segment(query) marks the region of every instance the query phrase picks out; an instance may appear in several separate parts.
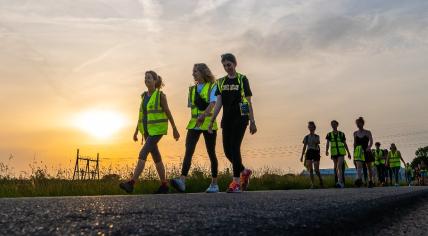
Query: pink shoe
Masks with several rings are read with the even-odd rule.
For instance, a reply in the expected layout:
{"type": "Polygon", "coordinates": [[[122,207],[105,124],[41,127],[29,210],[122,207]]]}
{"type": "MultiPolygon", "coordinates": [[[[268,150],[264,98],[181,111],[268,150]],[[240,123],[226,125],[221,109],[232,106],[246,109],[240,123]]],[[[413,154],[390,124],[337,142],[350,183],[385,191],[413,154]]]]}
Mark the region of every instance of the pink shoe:
{"type": "Polygon", "coordinates": [[[242,187],[241,186],[242,191],[246,191],[249,185],[250,178],[252,174],[252,170],[248,169],[244,169],[241,173],[240,178],[240,180],[242,187]]]}

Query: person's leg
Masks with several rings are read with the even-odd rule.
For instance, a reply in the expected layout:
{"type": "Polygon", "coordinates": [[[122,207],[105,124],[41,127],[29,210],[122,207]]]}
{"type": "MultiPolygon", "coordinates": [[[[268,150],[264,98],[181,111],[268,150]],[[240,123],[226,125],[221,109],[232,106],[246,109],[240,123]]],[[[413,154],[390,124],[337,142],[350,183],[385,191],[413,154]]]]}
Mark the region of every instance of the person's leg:
{"type": "Polygon", "coordinates": [[[366,184],[368,180],[367,165],[366,167],[365,163],[361,163],[362,165],[362,169],[364,177],[364,180],[366,184]]]}
{"type": "Polygon", "coordinates": [[[160,179],[163,184],[166,183],[166,175],[164,165],[162,161],[161,155],[157,145],[160,140],[162,137],[162,135],[157,135],[155,136],[149,136],[146,140],[145,145],[147,145],[148,152],[150,152],[154,161],[156,169],[158,173],[160,179]]]}
{"type": "Polygon", "coordinates": [[[337,170],[335,171],[337,171],[337,175],[338,181],[342,184],[344,184],[343,179],[343,174],[344,174],[342,169],[344,158],[343,156],[338,156],[336,160],[337,164],[336,166],[337,170]]]}
{"type": "Polygon", "coordinates": [[[393,171],[394,171],[395,182],[398,186],[399,182],[399,175],[400,167],[394,167],[393,171]]]}
{"type": "Polygon", "coordinates": [[[131,181],[136,182],[144,169],[147,158],[148,155],[151,149],[151,148],[147,142],[148,136],[146,135],[144,135],[145,142],[143,146],[140,151],[139,155],[139,159],[136,166],[134,170],[133,177],[132,175],[131,181]]]}
{"type": "Polygon", "coordinates": [[[238,127],[236,128],[233,136],[232,137],[232,148],[231,146],[232,154],[233,176],[235,181],[239,183],[240,181],[240,175],[241,173],[245,168],[242,163],[241,148],[242,141],[245,133],[246,129],[247,126],[241,126],[243,127],[238,127]]]}
{"type": "Polygon", "coordinates": [[[230,130],[232,129],[228,127],[223,127],[222,132],[222,142],[225,156],[229,161],[232,165],[233,163],[233,146],[232,142],[233,138],[234,130],[230,130]]]}
{"type": "Polygon", "coordinates": [[[320,186],[323,187],[323,181],[321,176],[319,167],[320,163],[319,161],[315,161],[313,162],[314,164],[315,172],[317,175],[319,179],[320,186]]]}
{"type": "Polygon", "coordinates": [[[210,159],[211,169],[212,182],[213,184],[217,184],[218,166],[218,162],[215,150],[217,133],[215,130],[211,135],[208,131],[204,131],[203,133],[206,147],[209,158],[210,159]]]}
{"type": "Polygon", "coordinates": [[[372,162],[368,162],[364,163],[366,164],[368,172],[368,178],[369,182],[373,182],[374,177],[374,173],[373,169],[372,162]]]}
{"type": "Polygon", "coordinates": [[[338,173],[337,169],[338,165],[337,167],[338,160],[337,162],[337,157],[333,158],[332,158],[334,165],[334,174],[335,184],[338,183],[338,173]]]}
{"type": "Polygon", "coordinates": [[[313,164],[312,160],[306,160],[306,167],[309,172],[310,176],[311,186],[312,189],[314,186],[314,181],[313,168],[313,164]]]}
{"type": "Polygon", "coordinates": [[[345,160],[343,156],[342,169],[342,182],[345,186],[345,171],[346,168],[345,164],[345,160]]]}
{"type": "Polygon", "coordinates": [[[388,167],[389,180],[389,184],[392,185],[393,183],[393,177],[392,168],[390,167],[388,167]]]}
{"type": "Polygon", "coordinates": [[[183,161],[181,174],[180,178],[183,182],[187,176],[191,166],[191,163],[194,152],[201,133],[201,131],[192,129],[187,130],[186,140],[185,149],[186,147],[185,154],[183,161]]]}

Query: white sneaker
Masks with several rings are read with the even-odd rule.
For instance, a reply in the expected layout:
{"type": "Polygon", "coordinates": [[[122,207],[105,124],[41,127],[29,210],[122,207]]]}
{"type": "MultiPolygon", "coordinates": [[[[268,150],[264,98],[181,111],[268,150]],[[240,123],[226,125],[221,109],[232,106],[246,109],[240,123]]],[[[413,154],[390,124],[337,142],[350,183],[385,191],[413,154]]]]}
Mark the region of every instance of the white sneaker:
{"type": "Polygon", "coordinates": [[[218,184],[209,184],[211,185],[207,188],[206,193],[217,193],[219,192],[219,188],[218,184]]]}
{"type": "Polygon", "coordinates": [[[185,192],[185,185],[184,181],[183,181],[179,178],[175,178],[177,179],[172,179],[171,178],[170,183],[177,191],[181,192],[185,192]]]}

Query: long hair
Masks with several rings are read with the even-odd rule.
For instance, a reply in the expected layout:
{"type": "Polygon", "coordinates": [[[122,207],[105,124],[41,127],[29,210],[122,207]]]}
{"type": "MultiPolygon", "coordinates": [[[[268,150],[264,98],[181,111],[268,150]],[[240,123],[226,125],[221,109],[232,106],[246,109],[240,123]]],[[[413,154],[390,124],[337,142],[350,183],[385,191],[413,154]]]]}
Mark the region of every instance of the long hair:
{"type": "Polygon", "coordinates": [[[215,82],[215,78],[208,66],[204,63],[198,63],[194,65],[194,68],[201,73],[202,76],[205,83],[213,83],[215,82]]]}
{"type": "Polygon", "coordinates": [[[164,86],[164,84],[161,76],[160,76],[155,72],[151,70],[144,72],[147,74],[151,74],[153,78],[155,81],[155,86],[158,90],[159,89],[164,86]]]}

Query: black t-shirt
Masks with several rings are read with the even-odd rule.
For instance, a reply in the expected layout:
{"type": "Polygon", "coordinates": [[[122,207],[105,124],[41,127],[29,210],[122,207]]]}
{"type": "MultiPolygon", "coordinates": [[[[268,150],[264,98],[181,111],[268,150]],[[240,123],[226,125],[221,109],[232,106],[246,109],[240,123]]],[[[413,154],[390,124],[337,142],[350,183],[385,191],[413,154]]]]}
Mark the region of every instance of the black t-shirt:
{"type": "MultiPolygon", "coordinates": [[[[222,91],[218,89],[216,91],[216,95],[221,95],[222,99],[223,109],[223,115],[221,123],[222,127],[228,126],[241,125],[248,125],[249,116],[241,116],[240,107],[239,103],[241,102],[241,86],[239,82],[238,78],[230,78],[226,77],[225,82],[224,80],[222,91]]],[[[245,97],[249,97],[253,95],[252,94],[249,84],[248,79],[244,75],[242,80],[245,97]]]]}

